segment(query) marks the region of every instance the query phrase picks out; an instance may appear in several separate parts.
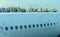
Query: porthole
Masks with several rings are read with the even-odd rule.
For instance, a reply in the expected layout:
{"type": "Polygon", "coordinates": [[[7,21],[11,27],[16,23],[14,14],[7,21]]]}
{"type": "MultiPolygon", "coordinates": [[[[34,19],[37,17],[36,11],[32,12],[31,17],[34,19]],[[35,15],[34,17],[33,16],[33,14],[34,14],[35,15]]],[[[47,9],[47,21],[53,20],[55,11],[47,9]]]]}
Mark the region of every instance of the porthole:
{"type": "Polygon", "coordinates": [[[27,28],[26,24],[25,26],[24,24],[24,28],[27,28]]]}
{"type": "Polygon", "coordinates": [[[40,27],[42,27],[42,24],[40,24],[40,27]]]}
{"type": "Polygon", "coordinates": [[[36,24],[37,27],[39,27],[39,24],[36,24]]]}
{"type": "Polygon", "coordinates": [[[18,26],[15,26],[15,29],[18,29],[18,26]]]}
{"type": "Polygon", "coordinates": [[[52,23],[55,25],[57,23],[52,23]]]}
{"type": "Polygon", "coordinates": [[[20,26],[20,29],[22,29],[22,26],[20,26]]]}
{"type": "Polygon", "coordinates": [[[8,27],[5,27],[5,30],[8,31],[8,27]]]}
{"type": "Polygon", "coordinates": [[[50,25],[53,25],[51,22],[50,25]]]}
{"type": "Polygon", "coordinates": [[[46,24],[44,24],[44,27],[46,27],[46,24]]]}
{"type": "Polygon", "coordinates": [[[49,26],[49,23],[47,23],[47,26],[49,26]]]}
{"type": "Polygon", "coordinates": [[[35,27],[34,23],[33,25],[32,25],[34,29],[35,27]]]}
{"type": "Polygon", "coordinates": [[[10,29],[13,30],[13,26],[11,26],[10,29]]]}
{"type": "Polygon", "coordinates": [[[28,25],[29,28],[31,28],[31,25],[28,25]]]}

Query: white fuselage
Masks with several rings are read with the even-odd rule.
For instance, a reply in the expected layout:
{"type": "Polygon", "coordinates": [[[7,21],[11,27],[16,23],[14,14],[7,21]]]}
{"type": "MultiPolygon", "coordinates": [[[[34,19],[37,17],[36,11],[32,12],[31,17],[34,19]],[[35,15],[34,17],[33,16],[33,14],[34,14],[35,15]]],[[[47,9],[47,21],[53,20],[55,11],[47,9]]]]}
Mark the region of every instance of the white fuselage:
{"type": "Polygon", "coordinates": [[[58,13],[1,13],[0,16],[0,36],[3,37],[57,37],[58,34],[60,34],[60,14],[58,13]]]}

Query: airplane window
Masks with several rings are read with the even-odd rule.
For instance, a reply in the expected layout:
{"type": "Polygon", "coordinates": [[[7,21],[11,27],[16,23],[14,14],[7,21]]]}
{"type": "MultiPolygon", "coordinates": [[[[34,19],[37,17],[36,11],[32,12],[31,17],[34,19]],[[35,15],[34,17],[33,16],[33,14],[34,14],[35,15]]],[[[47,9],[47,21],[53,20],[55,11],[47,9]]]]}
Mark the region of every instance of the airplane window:
{"type": "Polygon", "coordinates": [[[5,30],[8,31],[8,27],[5,27],[5,30]]]}
{"type": "Polygon", "coordinates": [[[29,25],[29,28],[31,28],[31,25],[29,25]]]}
{"type": "Polygon", "coordinates": [[[24,24],[24,28],[27,28],[26,24],[25,26],[24,24]]]}
{"type": "Polygon", "coordinates": [[[44,27],[46,27],[46,24],[44,24],[44,27]]]}
{"type": "Polygon", "coordinates": [[[49,26],[49,23],[47,23],[47,26],[49,26]]]}
{"type": "Polygon", "coordinates": [[[13,30],[13,27],[11,25],[10,29],[13,30]]]}
{"type": "Polygon", "coordinates": [[[54,25],[52,23],[49,24],[54,25]]]}
{"type": "Polygon", "coordinates": [[[22,26],[20,26],[20,29],[22,29],[22,26]]]}
{"type": "Polygon", "coordinates": [[[34,23],[33,25],[32,25],[34,29],[35,27],[34,23]]]}
{"type": "Polygon", "coordinates": [[[39,27],[39,24],[36,24],[37,27],[39,27]]]}
{"type": "Polygon", "coordinates": [[[15,29],[18,29],[18,26],[15,26],[15,29]]]}
{"type": "Polygon", "coordinates": [[[39,25],[42,27],[42,24],[39,25]]]}
{"type": "Polygon", "coordinates": [[[56,24],[55,22],[54,25],[56,24]]]}

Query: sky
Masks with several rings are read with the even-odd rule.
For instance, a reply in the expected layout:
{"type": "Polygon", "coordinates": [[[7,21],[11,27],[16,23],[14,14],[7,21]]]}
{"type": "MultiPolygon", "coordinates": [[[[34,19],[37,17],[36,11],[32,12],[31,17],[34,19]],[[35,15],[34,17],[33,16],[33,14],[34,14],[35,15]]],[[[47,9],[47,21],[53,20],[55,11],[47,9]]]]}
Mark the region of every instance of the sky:
{"type": "Polygon", "coordinates": [[[53,8],[60,9],[60,0],[0,0],[0,7],[7,7],[11,6],[16,7],[29,8],[29,7],[38,8],[42,7],[45,8],[53,8]]]}

